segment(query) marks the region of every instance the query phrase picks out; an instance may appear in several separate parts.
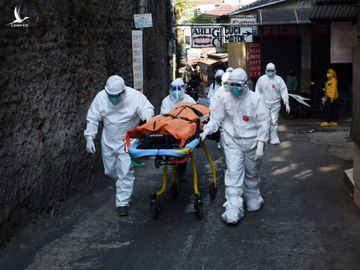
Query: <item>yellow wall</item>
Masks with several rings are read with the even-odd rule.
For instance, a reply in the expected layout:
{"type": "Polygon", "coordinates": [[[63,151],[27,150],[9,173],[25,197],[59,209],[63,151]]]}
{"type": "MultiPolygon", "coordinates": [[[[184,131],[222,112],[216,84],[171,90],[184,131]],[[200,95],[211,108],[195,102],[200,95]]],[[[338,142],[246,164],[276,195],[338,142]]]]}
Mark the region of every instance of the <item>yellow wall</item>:
{"type": "Polygon", "coordinates": [[[246,47],[245,43],[228,43],[228,66],[231,67],[236,68],[240,67],[244,69],[246,69],[246,47]]]}

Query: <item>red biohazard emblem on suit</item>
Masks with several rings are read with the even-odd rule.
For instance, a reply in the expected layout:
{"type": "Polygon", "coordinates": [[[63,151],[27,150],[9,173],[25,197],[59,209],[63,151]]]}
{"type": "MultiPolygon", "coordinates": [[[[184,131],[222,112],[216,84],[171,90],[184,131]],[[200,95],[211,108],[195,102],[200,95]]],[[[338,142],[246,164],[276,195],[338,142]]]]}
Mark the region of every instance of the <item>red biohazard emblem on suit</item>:
{"type": "Polygon", "coordinates": [[[243,121],[248,122],[249,121],[249,117],[245,115],[242,116],[243,121]]]}
{"type": "Polygon", "coordinates": [[[275,87],[275,84],[272,84],[272,88],[275,89],[276,85],[275,87]]]}

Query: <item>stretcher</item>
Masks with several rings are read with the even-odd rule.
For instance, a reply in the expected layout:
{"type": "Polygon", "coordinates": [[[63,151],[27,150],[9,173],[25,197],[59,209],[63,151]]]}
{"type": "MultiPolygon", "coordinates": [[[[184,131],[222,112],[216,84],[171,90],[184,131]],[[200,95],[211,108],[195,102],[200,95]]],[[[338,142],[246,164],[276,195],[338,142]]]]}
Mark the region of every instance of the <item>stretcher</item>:
{"type": "Polygon", "coordinates": [[[168,173],[168,167],[171,167],[171,175],[170,194],[176,199],[179,188],[179,179],[184,176],[176,174],[184,174],[185,170],[176,170],[175,168],[181,164],[185,164],[188,160],[191,160],[193,175],[193,188],[195,200],[194,203],[194,212],[197,218],[201,220],[204,214],[202,196],[198,189],[198,173],[195,158],[194,150],[197,148],[202,148],[211,166],[212,172],[212,179],[209,183],[209,187],[208,188],[211,199],[214,199],[217,191],[216,174],[214,163],[206,147],[205,142],[201,142],[198,134],[193,138],[187,141],[184,147],[177,147],[178,145],[172,142],[170,137],[165,134],[151,134],[151,140],[154,142],[159,141],[156,143],[148,144],[149,139],[148,136],[136,139],[127,150],[132,159],[147,157],[155,157],[155,167],[158,168],[163,165],[162,185],[160,190],[154,192],[150,195],[152,215],[154,219],[159,219],[161,212],[161,208],[159,198],[166,193],[168,173]]]}

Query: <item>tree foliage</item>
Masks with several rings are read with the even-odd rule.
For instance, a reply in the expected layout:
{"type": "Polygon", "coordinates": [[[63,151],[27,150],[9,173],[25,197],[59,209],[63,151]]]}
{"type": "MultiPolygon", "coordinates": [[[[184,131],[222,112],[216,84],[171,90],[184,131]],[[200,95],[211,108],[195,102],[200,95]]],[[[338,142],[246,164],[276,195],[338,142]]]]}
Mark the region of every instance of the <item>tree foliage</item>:
{"type": "Polygon", "coordinates": [[[196,9],[193,11],[193,15],[191,19],[190,18],[190,23],[214,23],[214,22],[211,18],[207,17],[200,13],[201,12],[197,9],[196,9]]]}
{"type": "Polygon", "coordinates": [[[175,3],[175,9],[176,21],[178,24],[190,22],[194,15],[194,9],[195,11],[197,4],[198,6],[198,0],[176,0],[175,3]]]}

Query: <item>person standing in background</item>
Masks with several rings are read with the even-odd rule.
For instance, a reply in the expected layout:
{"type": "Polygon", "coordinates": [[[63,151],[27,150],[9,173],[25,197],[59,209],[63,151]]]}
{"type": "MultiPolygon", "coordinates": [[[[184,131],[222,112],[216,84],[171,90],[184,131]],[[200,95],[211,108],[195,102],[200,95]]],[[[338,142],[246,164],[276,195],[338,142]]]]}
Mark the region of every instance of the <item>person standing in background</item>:
{"type": "Polygon", "coordinates": [[[289,69],[288,74],[286,78],[286,84],[288,91],[288,92],[292,93],[297,91],[298,83],[296,76],[295,77],[293,69],[289,69]]]}
{"type": "Polygon", "coordinates": [[[260,77],[256,83],[255,92],[263,96],[265,100],[271,118],[270,127],[270,144],[281,144],[277,133],[279,112],[281,107],[281,99],[282,99],[286,108],[286,112],[290,114],[289,98],[288,91],[286,85],[284,81],[280,76],[276,75],[276,71],[274,63],[268,63],[266,67],[266,74],[260,77]]]}
{"type": "Polygon", "coordinates": [[[327,81],[325,85],[326,100],[324,106],[325,119],[324,120],[321,124],[322,127],[337,126],[337,100],[339,95],[338,92],[338,83],[337,76],[334,70],[332,69],[328,69],[327,72],[327,81]]]}

